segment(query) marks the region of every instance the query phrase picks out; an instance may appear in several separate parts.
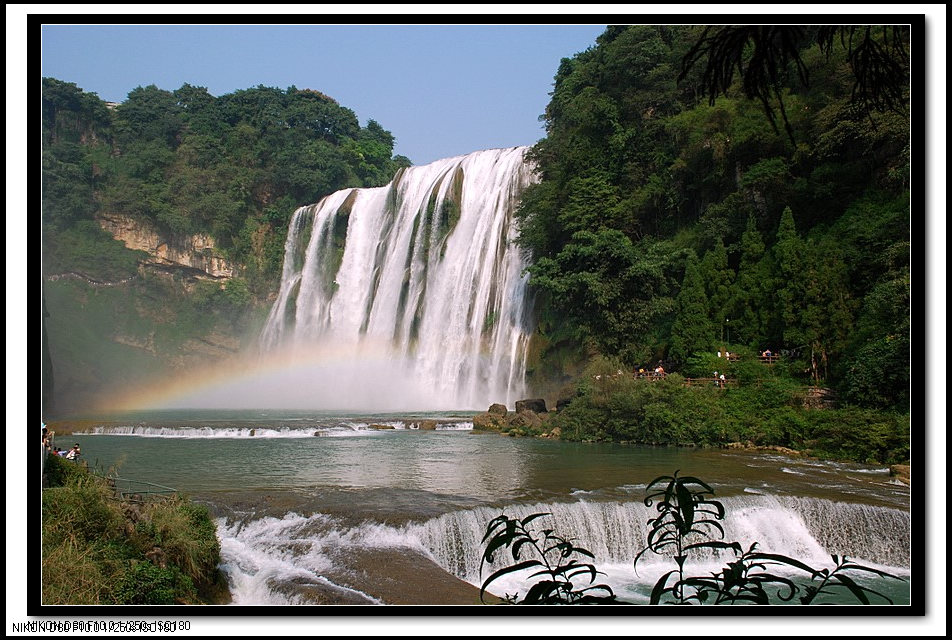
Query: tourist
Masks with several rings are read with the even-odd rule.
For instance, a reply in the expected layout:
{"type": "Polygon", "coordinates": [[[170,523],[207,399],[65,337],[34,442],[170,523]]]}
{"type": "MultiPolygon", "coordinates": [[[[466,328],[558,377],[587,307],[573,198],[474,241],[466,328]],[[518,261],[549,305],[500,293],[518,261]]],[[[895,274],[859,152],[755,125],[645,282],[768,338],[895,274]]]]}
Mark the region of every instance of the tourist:
{"type": "Polygon", "coordinates": [[[80,454],[80,447],[77,442],[65,455],[66,459],[71,460],[77,460],[80,454]]]}

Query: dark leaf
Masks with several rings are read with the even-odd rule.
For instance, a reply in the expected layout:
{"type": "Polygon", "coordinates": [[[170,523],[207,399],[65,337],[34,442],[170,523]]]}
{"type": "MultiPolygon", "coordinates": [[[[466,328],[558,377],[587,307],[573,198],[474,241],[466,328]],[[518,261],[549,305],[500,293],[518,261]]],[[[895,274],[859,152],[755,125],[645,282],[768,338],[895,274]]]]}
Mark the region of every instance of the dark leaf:
{"type": "Polygon", "coordinates": [[[504,575],[526,569],[538,566],[543,566],[542,563],[537,560],[531,560],[518,563],[515,565],[509,566],[499,570],[494,573],[485,580],[480,590],[480,599],[482,600],[483,595],[489,584],[504,575]]]}

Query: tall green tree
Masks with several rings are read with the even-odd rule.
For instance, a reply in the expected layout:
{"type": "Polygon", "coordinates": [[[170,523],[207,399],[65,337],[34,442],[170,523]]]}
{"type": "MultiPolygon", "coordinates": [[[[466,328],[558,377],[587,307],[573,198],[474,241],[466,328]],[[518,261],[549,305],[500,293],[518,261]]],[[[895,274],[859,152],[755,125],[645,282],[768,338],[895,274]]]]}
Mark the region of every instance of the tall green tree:
{"type": "Polygon", "coordinates": [[[730,311],[731,290],[735,277],[733,270],[729,267],[727,250],[722,240],[719,237],[714,247],[706,252],[699,266],[708,300],[710,312],[710,319],[714,327],[722,327],[727,319],[731,318],[730,311]]]}
{"type": "Polygon", "coordinates": [[[692,254],[688,259],[681,288],[676,298],[676,317],[672,326],[669,356],[679,362],[684,362],[691,354],[712,350],[716,339],[715,332],[715,324],[711,322],[709,300],[705,291],[704,280],[696,257],[692,254]]]}
{"type": "Polygon", "coordinates": [[[751,215],[741,239],[740,252],[740,261],[736,278],[731,287],[731,296],[729,304],[733,342],[747,345],[753,348],[761,350],[769,346],[765,344],[774,301],[770,257],[766,252],[762,236],[757,228],[755,218],[751,215]]]}
{"type": "Polygon", "coordinates": [[[792,348],[806,347],[807,337],[802,330],[800,316],[805,298],[804,264],[805,258],[805,250],[804,243],[797,231],[791,209],[787,207],[783,211],[772,252],[776,269],[776,288],[777,310],[776,318],[780,328],[780,337],[786,346],[792,348]]]}
{"type": "Polygon", "coordinates": [[[810,369],[815,382],[827,379],[831,364],[843,352],[853,325],[853,311],[854,305],[849,293],[847,271],[840,252],[832,242],[808,247],[808,258],[802,273],[803,283],[803,300],[798,319],[798,333],[809,350],[810,369]]]}

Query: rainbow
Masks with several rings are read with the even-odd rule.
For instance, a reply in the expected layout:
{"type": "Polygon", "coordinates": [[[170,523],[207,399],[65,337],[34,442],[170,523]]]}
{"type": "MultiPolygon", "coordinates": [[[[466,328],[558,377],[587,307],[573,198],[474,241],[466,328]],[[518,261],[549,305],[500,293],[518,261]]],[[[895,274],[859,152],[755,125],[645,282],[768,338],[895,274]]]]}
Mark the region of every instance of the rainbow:
{"type": "Polygon", "coordinates": [[[143,385],[113,393],[100,399],[97,409],[108,413],[159,409],[260,409],[273,408],[338,410],[435,409],[452,408],[415,383],[407,360],[395,355],[390,345],[365,341],[356,348],[352,344],[299,346],[261,354],[246,354],[143,385]]]}

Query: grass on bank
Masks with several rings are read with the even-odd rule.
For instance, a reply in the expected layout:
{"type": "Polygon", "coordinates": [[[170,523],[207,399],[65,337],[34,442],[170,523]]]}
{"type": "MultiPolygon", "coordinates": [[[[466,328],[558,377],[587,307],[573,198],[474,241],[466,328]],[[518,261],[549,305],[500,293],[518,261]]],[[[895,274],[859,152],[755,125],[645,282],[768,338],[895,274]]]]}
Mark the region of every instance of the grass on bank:
{"type": "Polygon", "coordinates": [[[206,508],[178,495],[168,499],[140,504],[119,501],[106,480],[89,472],[84,466],[51,455],[46,462],[48,485],[42,493],[42,597],[44,605],[107,604],[154,605],[222,603],[229,599],[224,577],[218,568],[220,549],[214,524],[206,508]]]}

